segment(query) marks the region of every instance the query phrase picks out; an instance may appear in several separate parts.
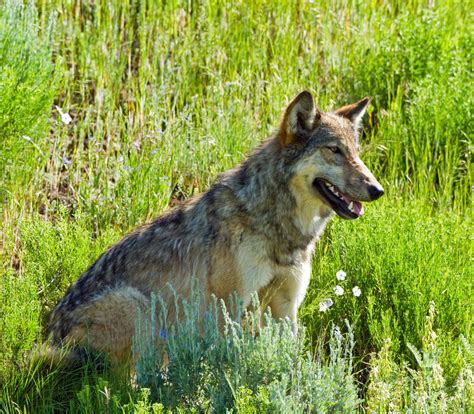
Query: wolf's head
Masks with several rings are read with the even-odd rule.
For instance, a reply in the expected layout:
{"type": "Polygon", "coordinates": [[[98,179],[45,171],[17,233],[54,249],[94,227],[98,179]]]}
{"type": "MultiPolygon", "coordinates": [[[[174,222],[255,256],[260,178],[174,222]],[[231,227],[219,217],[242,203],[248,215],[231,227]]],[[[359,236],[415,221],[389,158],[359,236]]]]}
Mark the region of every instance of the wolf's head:
{"type": "Polygon", "coordinates": [[[355,219],[364,213],[361,201],[374,201],[384,194],[383,188],[359,157],[358,126],[367,108],[369,99],[365,98],[360,101],[329,113],[321,112],[315,107],[312,95],[306,91],[299,94],[289,105],[285,111],[278,135],[282,151],[288,154],[288,159],[292,159],[293,175],[290,184],[293,192],[297,192],[298,198],[306,202],[322,201],[344,219],[355,219]]]}

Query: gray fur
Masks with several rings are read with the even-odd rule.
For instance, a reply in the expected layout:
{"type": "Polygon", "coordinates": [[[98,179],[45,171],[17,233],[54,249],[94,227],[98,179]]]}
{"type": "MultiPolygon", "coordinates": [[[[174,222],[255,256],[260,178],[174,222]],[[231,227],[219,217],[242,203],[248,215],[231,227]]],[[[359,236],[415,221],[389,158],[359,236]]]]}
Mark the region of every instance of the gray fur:
{"type": "MultiPolygon", "coordinates": [[[[183,296],[189,293],[190,279],[197,277],[208,296],[212,294],[225,298],[236,290],[243,297],[244,303],[249,303],[249,289],[263,293],[271,287],[282,286],[284,291],[275,293],[281,306],[273,314],[290,317],[295,323],[296,311],[304,296],[309,279],[311,254],[315,242],[334,212],[309,186],[303,198],[294,185],[315,179],[311,175],[327,169],[320,165],[313,169],[313,164],[326,163],[322,149],[335,141],[356,155],[356,132],[349,120],[333,114],[323,114],[309,103],[307,93],[295,99],[289,107],[280,130],[264,142],[242,163],[235,168],[222,174],[210,189],[163,214],[154,221],[139,228],[125,237],[99,258],[69,289],[52,314],[49,330],[54,340],[60,342],[69,337],[78,326],[99,324],[91,309],[110,293],[130,291],[130,302],[143,307],[153,291],[166,296],[169,283],[183,296]],[[248,255],[249,268],[241,255],[248,255]],[[304,116],[300,116],[299,110],[305,110],[304,116]]],[[[375,179],[364,170],[360,169],[359,189],[360,199],[367,197],[361,184],[375,179]]],[[[329,161],[327,171],[333,167],[329,161]]]]}

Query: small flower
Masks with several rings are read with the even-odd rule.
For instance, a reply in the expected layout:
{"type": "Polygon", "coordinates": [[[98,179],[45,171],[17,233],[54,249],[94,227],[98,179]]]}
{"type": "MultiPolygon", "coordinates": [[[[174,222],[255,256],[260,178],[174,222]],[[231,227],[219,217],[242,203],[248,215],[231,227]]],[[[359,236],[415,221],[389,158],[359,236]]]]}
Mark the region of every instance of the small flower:
{"type": "Polygon", "coordinates": [[[157,149],[153,149],[150,153],[151,155],[155,155],[157,153],[157,149]]]}
{"type": "Polygon", "coordinates": [[[69,114],[68,112],[64,113],[59,106],[56,105],[55,107],[58,112],[59,112],[61,119],[61,120],[64,124],[68,125],[72,122],[72,118],[69,114]]]}
{"type": "Polygon", "coordinates": [[[216,144],[216,140],[215,138],[211,136],[211,137],[208,138],[208,142],[210,145],[214,145],[216,144]]]}
{"type": "Polygon", "coordinates": [[[65,156],[63,156],[63,161],[64,165],[68,165],[71,164],[71,161],[65,156]]]}
{"type": "Polygon", "coordinates": [[[344,293],[344,289],[339,285],[338,285],[333,289],[336,295],[338,296],[342,296],[344,293]]]}
{"type": "Polygon", "coordinates": [[[123,168],[126,172],[130,172],[132,169],[132,167],[127,165],[126,164],[123,168]]]}
{"type": "Polygon", "coordinates": [[[135,141],[132,143],[136,150],[139,151],[140,151],[140,143],[137,141],[135,141]]]}
{"type": "Polygon", "coordinates": [[[329,298],[327,298],[320,303],[319,308],[320,312],[325,312],[333,305],[333,301],[329,298]]]}
{"type": "Polygon", "coordinates": [[[341,281],[345,280],[346,276],[346,272],[341,269],[342,270],[339,270],[336,274],[336,278],[341,281]]]}
{"type": "Polygon", "coordinates": [[[359,297],[361,294],[361,290],[358,286],[354,286],[352,290],[352,292],[355,297],[359,297]]]}

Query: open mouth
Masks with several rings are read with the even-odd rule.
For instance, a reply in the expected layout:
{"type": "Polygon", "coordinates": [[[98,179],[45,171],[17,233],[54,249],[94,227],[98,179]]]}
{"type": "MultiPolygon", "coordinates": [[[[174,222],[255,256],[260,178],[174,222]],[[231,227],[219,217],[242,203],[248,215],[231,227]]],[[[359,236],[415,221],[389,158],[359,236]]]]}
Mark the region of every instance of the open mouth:
{"type": "Polygon", "coordinates": [[[364,212],[364,210],[361,202],[353,200],[343,193],[336,187],[330,183],[320,178],[314,179],[313,185],[318,191],[324,199],[333,209],[339,216],[345,219],[358,219],[364,212]]]}

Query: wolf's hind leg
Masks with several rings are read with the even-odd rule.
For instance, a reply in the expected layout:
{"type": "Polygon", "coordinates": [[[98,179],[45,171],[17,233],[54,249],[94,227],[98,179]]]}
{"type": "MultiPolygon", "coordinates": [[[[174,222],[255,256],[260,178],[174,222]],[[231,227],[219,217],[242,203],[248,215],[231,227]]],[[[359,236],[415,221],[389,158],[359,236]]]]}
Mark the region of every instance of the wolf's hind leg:
{"type": "Polygon", "coordinates": [[[108,354],[112,366],[125,364],[130,360],[133,336],[135,332],[135,326],[137,315],[139,311],[145,312],[149,307],[149,299],[134,287],[123,287],[108,291],[91,302],[76,309],[76,319],[73,327],[67,336],[65,341],[90,347],[108,354]]]}

